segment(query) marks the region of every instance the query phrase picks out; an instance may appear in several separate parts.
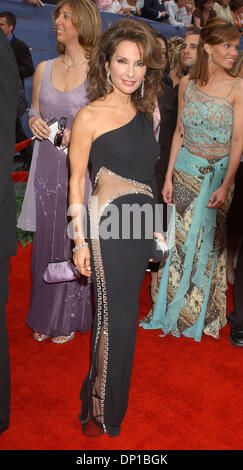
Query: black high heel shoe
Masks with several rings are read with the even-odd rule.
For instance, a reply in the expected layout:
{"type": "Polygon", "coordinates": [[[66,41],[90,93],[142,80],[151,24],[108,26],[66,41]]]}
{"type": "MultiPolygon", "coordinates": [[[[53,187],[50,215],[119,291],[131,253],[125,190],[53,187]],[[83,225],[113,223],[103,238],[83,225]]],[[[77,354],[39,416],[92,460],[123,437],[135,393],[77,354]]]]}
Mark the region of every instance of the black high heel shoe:
{"type": "MultiPolygon", "coordinates": [[[[104,427],[101,421],[97,420],[102,417],[102,414],[99,414],[95,416],[91,416],[88,421],[87,423],[83,422],[82,425],[82,430],[84,435],[88,437],[98,437],[104,434],[104,427]]],[[[95,398],[96,399],[101,400],[101,397],[95,392],[96,393],[91,393],[91,397],[95,398]]]]}

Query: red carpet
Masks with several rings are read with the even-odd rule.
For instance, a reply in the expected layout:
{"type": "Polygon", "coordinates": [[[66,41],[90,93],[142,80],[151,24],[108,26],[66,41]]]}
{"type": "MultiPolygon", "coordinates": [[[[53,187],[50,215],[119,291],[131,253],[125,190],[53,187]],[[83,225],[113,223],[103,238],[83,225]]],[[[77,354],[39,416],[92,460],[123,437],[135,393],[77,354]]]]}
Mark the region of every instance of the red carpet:
{"type": "MultiPolygon", "coordinates": [[[[241,449],[243,444],[242,425],[242,349],[232,346],[228,340],[229,327],[223,328],[220,341],[204,336],[201,343],[196,343],[192,340],[184,338],[177,339],[169,335],[165,338],[158,338],[159,331],[148,331],[138,328],[137,342],[130,394],[129,405],[120,436],[112,439],[105,435],[96,439],[85,438],[82,434],[78,417],[80,409],[79,393],[82,381],[88,369],[90,349],[90,333],[85,335],[77,334],[73,341],[62,345],[54,344],[48,340],[42,343],[32,340],[32,331],[24,324],[28,306],[31,281],[30,274],[31,245],[24,248],[19,246],[17,256],[11,261],[10,294],[7,309],[10,346],[12,389],[12,403],[10,428],[0,436],[0,449],[11,450],[76,450],[80,449],[87,450],[163,450],[195,450],[212,449],[216,450],[241,449]]],[[[144,315],[150,308],[148,289],[149,276],[146,275],[141,295],[140,316],[144,315]]],[[[232,285],[228,292],[228,312],[232,306],[232,285]]]]}

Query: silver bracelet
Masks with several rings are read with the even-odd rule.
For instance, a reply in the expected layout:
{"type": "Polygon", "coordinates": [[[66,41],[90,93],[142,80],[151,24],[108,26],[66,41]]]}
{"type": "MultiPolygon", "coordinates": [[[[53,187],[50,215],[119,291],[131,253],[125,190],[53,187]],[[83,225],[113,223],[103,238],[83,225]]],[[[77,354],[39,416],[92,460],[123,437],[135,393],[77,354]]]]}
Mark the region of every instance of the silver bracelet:
{"type": "Polygon", "coordinates": [[[76,246],[72,249],[73,254],[74,253],[79,249],[82,247],[88,246],[88,243],[86,242],[84,242],[76,246]]]}

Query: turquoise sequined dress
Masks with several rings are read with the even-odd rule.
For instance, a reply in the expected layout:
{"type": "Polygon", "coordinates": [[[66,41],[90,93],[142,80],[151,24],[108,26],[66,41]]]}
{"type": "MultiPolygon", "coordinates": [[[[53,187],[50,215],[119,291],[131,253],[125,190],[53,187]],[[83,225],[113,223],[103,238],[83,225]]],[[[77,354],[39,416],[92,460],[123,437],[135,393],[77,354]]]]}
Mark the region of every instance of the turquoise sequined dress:
{"type": "Polygon", "coordinates": [[[220,329],[226,325],[226,245],[225,241],[226,231],[226,218],[232,197],[232,191],[230,191],[224,206],[219,209],[208,209],[206,206],[212,193],[220,186],[225,176],[228,164],[231,142],[233,115],[233,105],[228,99],[232,89],[226,98],[213,97],[199,90],[194,81],[190,80],[185,92],[182,119],[184,127],[184,140],[176,161],[173,179],[173,200],[176,206],[175,241],[169,257],[164,265],[159,269],[159,286],[156,303],[153,310],[139,324],[146,329],[162,329],[164,336],[170,332],[175,336],[183,335],[194,338],[196,342],[201,340],[202,333],[218,338],[220,329]]]}

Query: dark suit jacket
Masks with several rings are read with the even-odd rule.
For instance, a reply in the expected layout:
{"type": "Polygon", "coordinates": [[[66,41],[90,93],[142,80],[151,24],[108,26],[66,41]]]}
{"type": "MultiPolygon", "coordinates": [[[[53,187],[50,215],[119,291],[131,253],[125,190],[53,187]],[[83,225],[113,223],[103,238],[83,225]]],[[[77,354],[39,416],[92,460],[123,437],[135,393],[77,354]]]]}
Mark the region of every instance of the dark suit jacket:
{"type": "Polygon", "coordinates": [[[23,84],[24,84],[24,79],[28,77],[33,75],[34,71],[34,68],[31,54],[28,45],[24,42],[20,40],[13,35],[13,37],[10,43],[16,59],[19,71],[19,74],[23,84]]]}
{"type": "Polygon", "coordinates": [[[144,0],[144,6],[142,9],[142,16],[149,19],[154,20],[156,19],[159,13],[159,12],[166,11],[163,1],[161,6],[158,0],[144,0]]]}
{"type": "Polygon", "coordinates": [[[169,159],[172,140],[176,125],[177,119],[178,97],[178,87],[174,88],[164,83],[162,93],[158,98],[158,104],[161,118],[160,125],[159,141],[160,147],[160,154],[155,167],[155,174],[157,186],[158,194],[158,200],[161,204],[162,200],[161,192],[164,184],[165,175],[167,170],[169,159]]]}
{"type": "Polygon", "coordinates": [[[12,51],[6,38],[0,29],[0,62],[1,66],[0,83],[0,175],[0,260],[5,259],[15,254],[17,245],[16,228],[16,213],[15,198],[12,181],[11,174],[13,158],[15,146],[15,134],[17,103],[17,97],[19,86],[19,77],[15,59],[12,51]]]}
{"type": "Polygon", "coordinates": [[[20,78],[19,79],[19,89],[17,99],[17,117],[21,117],[25,112],[27,108],[28,105],[26,100],[24,87],[20,78]]]}

